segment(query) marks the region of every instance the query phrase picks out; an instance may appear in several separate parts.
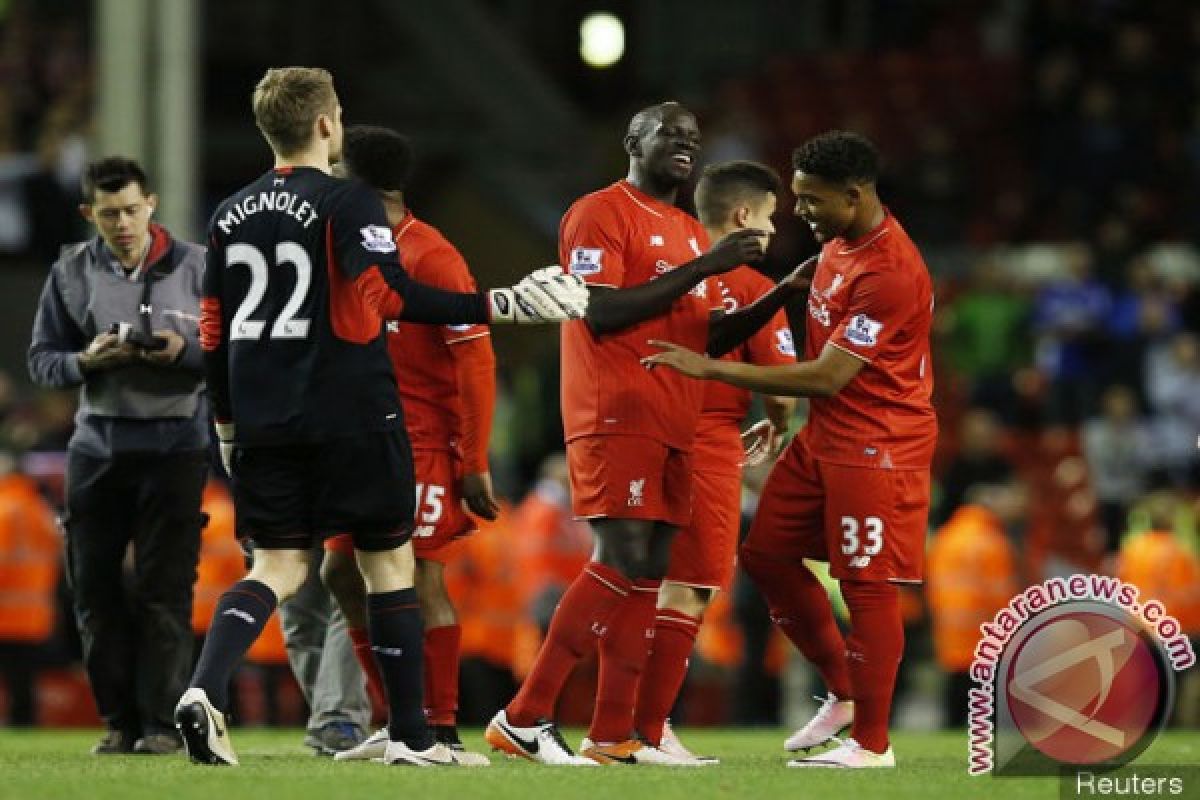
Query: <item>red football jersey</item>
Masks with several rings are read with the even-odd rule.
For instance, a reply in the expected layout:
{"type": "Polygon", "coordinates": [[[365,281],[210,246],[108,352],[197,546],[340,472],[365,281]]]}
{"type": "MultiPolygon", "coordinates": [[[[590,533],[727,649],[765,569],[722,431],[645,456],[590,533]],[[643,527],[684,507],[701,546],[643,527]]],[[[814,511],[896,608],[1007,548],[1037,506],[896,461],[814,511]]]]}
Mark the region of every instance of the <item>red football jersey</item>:
{"type": "Polygon", "coordinates": [[[823,245],[809,297],[805,359],[816,359],[827,343],[867,362],[857,376],[831,398],[812,398],[807,433],[814,458],[841,465],[907,469],[929,469],[936,439],[937,424],[932,402],[932,365],[930,361],[930,331],[934,301],[930,274],[918,250],[897,220],[889,212],[881,224],[855,241],[837,238],[823,245]]]}
{"type": "MultiPolygon", "coordinates": [[[[717,381],[707,381],[700,420],[695,439],[695,470],[737,472],[743,456],[740,434],[740,425],[751,405],[752,392],[717,381]]],[[[785,313],[782,309],[758,331],[721,359],[731,361],[737,361],[765,366],[777,366],[795,363],[796,355],[792,333],[785,313]]],[[[723,305],[726,313],[731,313],[753,302],[773,288],[773,282],[757,271],[746,265],[718,277],[721,288],[723,305]]]]}
{"type": "MultiPolygon", "coordinates": [[[[394,321],[387,322],[387,344],[402,402],[407,431],[414,449],[457,449],[461,438],[461,406],[455,362],[449,348],[458,342],[489,335],[489,327],[482,325],[433,325],[394,321]]],[[[455,247],[434,227],[414,217],[410,212],[393,230],[402,264],[413,279],[446,290],[462,292],[476,292],[476,286],[465,261],[455,247]]]]}
{"type": "MultiPolygon", "coordinates": [[[[646,370],[639,359],[659,351],[646,342],[651,339],[670,341],[701,352],[706,349],[710,313],[721,306],[719,285],[710,277],[673,303],[670,311],[615,333],[595,336],[583,320],[562,325],[561,372],[561,400],[566,440],[597,434],[638,435],[653,438],[674,449],[691,451],[705,384],[669,369],[646,370]]],[[[699,222],[684,212],[652,198],[623,180],[573,203],[560,224],[560,262],[590,285],[623,288],[641,285],[703,254],[708,248],[707,236],[699,222]]]]}
{"type": "MultiPolygon", "coordinates": [[[[722,358],[728,361],[736,361],[765,366],[775,366],[795,363],[796,353],[792,335],[785,312],[781,309],[759,331],[722,358]]],[[[750,391],[717,381],[707,381],[703,405],[703,423],[723,421],[736,424],[741,422],[749,408],[752,395],[750,391]]],[[[723,306],[726,312],[731,313],[752,303],[774,287],[774,283],[759,272],[748,266],[742,266],[717,278],[721,285],[723,306]]]]}

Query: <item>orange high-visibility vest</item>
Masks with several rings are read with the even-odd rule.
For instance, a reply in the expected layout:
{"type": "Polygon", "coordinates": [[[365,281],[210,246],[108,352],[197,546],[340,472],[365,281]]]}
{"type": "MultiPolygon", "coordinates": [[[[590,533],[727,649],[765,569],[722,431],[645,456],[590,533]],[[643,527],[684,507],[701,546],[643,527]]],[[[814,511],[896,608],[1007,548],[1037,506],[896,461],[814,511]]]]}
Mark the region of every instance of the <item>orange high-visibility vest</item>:
{"type": "Polygon", "coordinates": [[[13,474],[0,478],[0,641],[34,643],[44,641],[53,633],[55,618],[55,591],[58,580],[62,547],[52,511],[39,493],[36,484],[25,476],[13,474]]]}
{"type": "Polygon", "coordinates": [[[535,489],[528,494],[514,510],[512,524],[517,533],[516,542],[521,551],[522,587],[527,603],[531,602],[548,586],[556,585],[565,588],[574,581],[591,558],[593,544],[590,527],[585,521],[575,519],[569,507],[564,507],[554,502],[535,489]]]}
{"type": "Polygon", "coordinates": [[[500,513],[495,521],[477,520],[478,530],[458,543],[458,550],[445,567],[445,582],[457,610],[462,633],[461,652],[463,658],[480,658],[494,665],[515,669],[525,622],[517,540],[521,533],[513,529],[513,514],[507,503],[501,502],[500,513]]]}
{"type": "Polygon", "coordinates": [[[950,672],[964,672],[970,668],[980,636],[979,626],[993,617],[997,611],[1009,602],[1016,590],[1015,558],[1000,521],[990,511],[978,506],[961,506],[934,536],[927,555],[926,589],[931,615],[936,658],[943,669],[950,672]]]}
{"type": "Polygon", "coordinates": [[[1151,599],[1157,599],[1164,605],[1168,614],[1176,618],[1185,633],[1192,635],[1200,633],[1200,561],[1195,554],[1183,546],[1171,532],[1147,531],[1126,538],[1118,554],[1117,577],[1138,587],[1140,592],[1139,603],[1144,604],[1151,599]]]}
{"type": "Polygon", "coordinates": [[[210,517],[202,533],[201,546],[193,602],[192,627],[195,634],[200,637],[208,631],[219,598],[224,591],[243,578],[246,572],[244,555],[236,539],[234,507],[228,490],[218,481],[209,481],[204,490],[201,509],[210,517]]]}

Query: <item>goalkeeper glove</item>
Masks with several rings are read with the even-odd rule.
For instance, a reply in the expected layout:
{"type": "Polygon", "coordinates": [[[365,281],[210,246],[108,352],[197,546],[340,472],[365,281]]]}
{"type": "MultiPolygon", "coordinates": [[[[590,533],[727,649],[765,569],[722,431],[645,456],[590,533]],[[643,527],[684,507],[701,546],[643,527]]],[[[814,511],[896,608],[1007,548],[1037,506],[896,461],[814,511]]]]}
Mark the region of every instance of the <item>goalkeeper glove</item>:
{"type": "Polygon", "coordinates": [[[536,270],[509,289],[493,289],[488,292],[489,314],[491,323],[536,324],[583,318],[586,313],[589,295],[586,284],[578,276],[562,272],[562,268],[556,265],[536,270]]]}

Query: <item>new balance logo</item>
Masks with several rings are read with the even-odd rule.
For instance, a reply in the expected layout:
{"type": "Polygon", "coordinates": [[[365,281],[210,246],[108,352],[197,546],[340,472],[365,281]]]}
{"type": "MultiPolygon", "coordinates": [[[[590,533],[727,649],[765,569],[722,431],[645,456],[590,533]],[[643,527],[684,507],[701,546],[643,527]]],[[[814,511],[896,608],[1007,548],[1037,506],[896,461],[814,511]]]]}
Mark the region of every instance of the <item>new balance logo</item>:
{"type": "Polygon", "coordinates": [[[645,478],[639,479],[631,480],[629,484],[629,497],[627,505],[631,507],[639,507],[644,505],[644,497],[643,495],[645,483],[645,478]]]}
{"type": "Polygon", "coordinates": [[[250,614],[240,609],[234,608],[230,608],[223,612],[222,616],[233,616],[244,621],[248,624],[252,625],[256,624],[256,619],[250,614]]]}
{"type": "Polygon", "coordinates": [[[664,238],[660,235],[651,235],[649,238],[649,245],[659,247],[665,246],[664,238]]]}
{"type": "Polygon", "coordinates": [[[848,568],[867,568],[872,557],[863,555],[851,557],[848,563],[848,568]]]}

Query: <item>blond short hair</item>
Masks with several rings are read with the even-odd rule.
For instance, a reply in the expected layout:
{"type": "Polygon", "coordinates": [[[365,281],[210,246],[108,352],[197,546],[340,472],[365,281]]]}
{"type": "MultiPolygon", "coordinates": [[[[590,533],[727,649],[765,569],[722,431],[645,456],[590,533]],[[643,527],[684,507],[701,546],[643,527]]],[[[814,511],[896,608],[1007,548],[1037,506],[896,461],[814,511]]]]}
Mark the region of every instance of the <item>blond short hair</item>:
{"type": "Polygon", "coordinates": [[[256,124],[275,151],[281,155],[291,155],[305,148],[311,141],[313,124],[321,114],[333,115],[336,111],[337,101],[331,73],[323,68],[287,67],[268,69],[254,90],[252,103],[256,124]]]}

